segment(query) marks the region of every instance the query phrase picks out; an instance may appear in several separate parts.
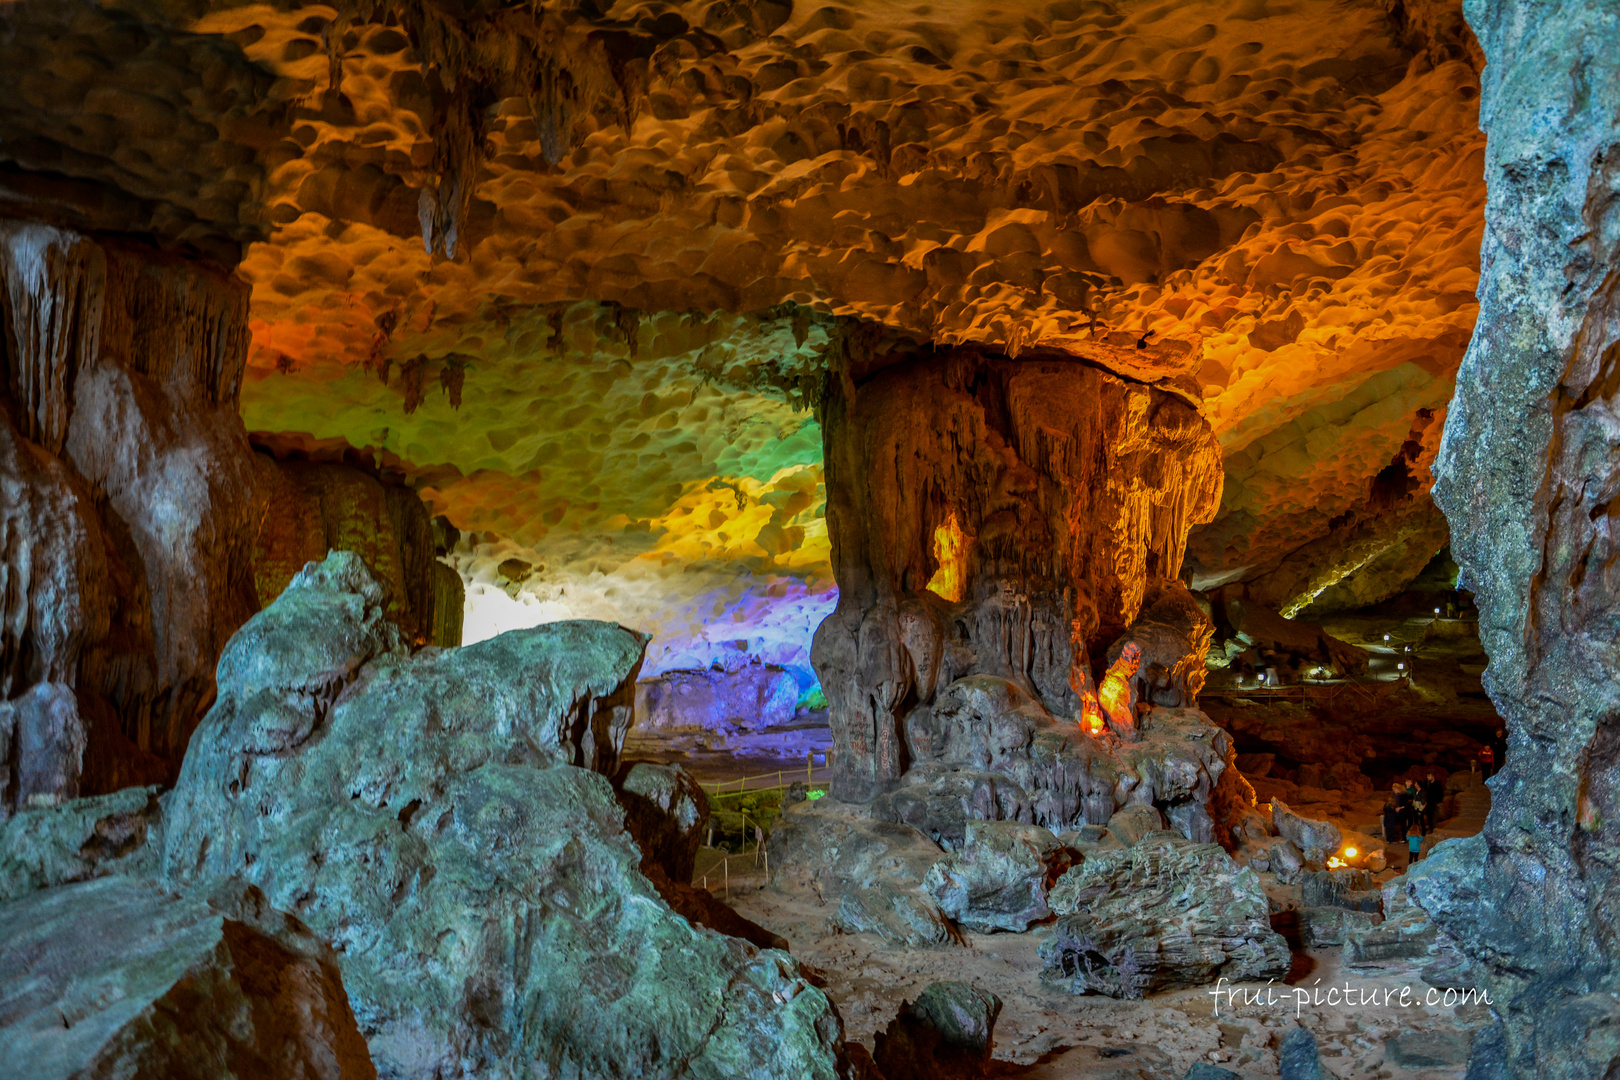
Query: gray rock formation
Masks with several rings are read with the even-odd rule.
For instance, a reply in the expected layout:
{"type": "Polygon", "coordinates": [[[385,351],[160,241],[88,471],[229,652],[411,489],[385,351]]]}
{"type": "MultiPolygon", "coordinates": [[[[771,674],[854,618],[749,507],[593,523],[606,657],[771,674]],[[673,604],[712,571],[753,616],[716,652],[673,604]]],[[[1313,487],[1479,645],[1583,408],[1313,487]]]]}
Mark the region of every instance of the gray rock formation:
{"type": "Polygon", "coordinates": [[[226,884],[207,899],[174,895],[145,880],[115,876],[31,892],[0,905],[0,1058],[8,1075],[39,1080],[117,1076],[212,1080],[225,1076],[300,1077],[309,1080],[373,1080],[377,1076],[358,1028],[332,950],[297,920],[269,908],[257,890],[226,884]]]}
{"type": "Polygon", "coordinates": [[[991,992],[960,982],[937,982],[926,987],[914,1002],[903,1002],[896,1019],[876,1035],[873,1060],[884,1080],[973,1080],[986,1074],[992,1055],[994,1027],[1003,1005],[1000,999],[991,992]]]}
{"type": "Polygon", "coordinates": [[[894,790],[878,797],[870,804],[873,818],[912,825],[948,851],[960,850],[966,840],[968,824],[973,821],[1005,821],[1032,822],[1034,816],[1026,794],[1016,783],[999,774],[962,766],[923,763],[908,770],[894,790]]]}
{"type": "MultiPolygon", "coordinates": [[[[1083,733],[1076,721],[1057,718],[1011,680],[989,675],[974,675],[956,681],[939,691],[932,706],[913,709],[906,719],[908,754],[916,765],[946,765],[1004,776],[1025,799],[1018,803],[1010,792],[997,792],[997,806],[1016,802],[1021,818],[1060,832],[1084,824],[1106,824],[1117,810],[1129,804],[1156,806],[1188,837],[1204,843],[1216,835],[1210,808],[1232,756],[1228,736],[1197,709],[1156,708],[1145,718],[1136,741],[1102,740],[1083,733]]],[[[930,826],[927,831],[946,834],[947,828],[930,826]]],[[[989,812],[987,799],[979,811],[989,812]]]]}
{"type": "Polygon", "coordinates": [[[1316,1038],[1307,1028],[1295,1027],[1284,1036],[1278,1048],[1278,1054],[1281,1080],[1332,1080],[1332,1074],[1322,1065],[1316,1038]]]}
{"type": "Polygon", "coordinates": [[[636,705],[639,729],[656,731],[690,729],[723,730],[738,729],[748,731],[789,723],[795,716],[799,693],[798,683],[786,669],[763,664],[753,664],[734,671],[716,670],[676,670],[641,680],[636,687],[636,705]]]}
{"type": "Polygon", "coordinates": [[[1125,846],[1132,846],[1150,832],[1161,830],[1166,826],[1163,817],[1155,807],[1137,804],[1125,807],[1113,814],[1109,819],[1106,826],[1109,833],[1120,840],[1125,846]]]}
{"type": "Polygon", "coordinates": [[[1613,570],[1620,542],[1609,516],[1616,479],[1614,343],[1620,335],[1620,179],[1616,113],[1620,106],[1620,51],[1597,45],[1620,39],[1620,10],[1611,4],[1468,1],[1463,8],[1485,54],[1480,119],[1488,138],[1485,171],[1488,194],[1479,286],[1480,315],[1447,418],[1433,495],[1451,522],[1452,552],[1479,607],[1479,635],[1490,660],[1483,682],[1509,729],[1505,768],[1492,781],[1478,898],[1465,919],[1436,918],[1483,965],[1505,1024],[1505,1061],[1513,1076],[1580,1080],[1614,1074],[1620,1056],[1620,1024],[1620,870],[1620,681],[1613,660],[1620,592],[1613,570]]]}
{"type": "Polygon", "coordinates": [[[1022,932],[1051,914],[1046,901],[1048,883],[1068,868],[1070,855],[1054,835],[1042,827],[1014,822],[969,822],[963,849],[936,862],[924,879],[923,887],[944,913],[966,929],[982,933],[1001,931],[1022,932]]]}
{"type": "Polygon", "coordinates": [[[1278,835],[1291,842],[1302,854],[1307,864],[1319,867],[1325,864],[1327,858],[1337,850],[1342,839],[1341,831],[1329,822],[1323,820],[1306,818],[1295,813],[1285,804],[1274,798],[1272,802],[1272,820],[1278,835]]]}
{"type": "Polygon", "coordinates": [[[162,812],[156,788],[127,788],[107,795],[81,799],[47,808],[24,809],[0,826],[0,903],[40,889],[113,875],[155,876],[161,852],[162,812]]]}
{"type": "Polygon", "coordinates": [[[1052,889],[1047,902],[1060,916],[1050,936],[1040,947],[1045,977],[1079,993],[1100,993],[1116,997],[1137,997],[1162,989],[1201,985],[1222,976],[1238,981],[1283,975],[1291,962],[1287,942],[1270,928],[1268,903],[1255,871],[1238,866],[1218,845],[1194,843],[1165,831],[1146,836],[1135,847],[1093,855],[1065,874],[1052,889]]]}
{"type": "Polygon", "coordinates": [[[829,925],[850,933],[869,932],[901,945],[938,944],[952,940],[954,931],[938,903],[921,888],[929,872],[945,853],[922,833],[908,825],[873,819],[864,807],[827,798],[797,803],[785,809],[769,838],[770,884],[803,895],[811,893],[830,908],[829,925]]]}
{"type": "Polygon", "coordinates": [[[334,944],[359,1023],[382,1074],[404,1078],[466,1073],[493,1078],[550,1074],[598,1076],[835,1076],[845,1068],[838,1015],[788,956],[699,929],[673,913],[637,868],[640,860],[603,770],[614,769],[645,638],[606,623],[562,623],[507,634],[468,648],[403,654],[398,631],[383,619],[382,591],[356,556],[343,552],[307,569],[233,638],[219,664],[220,700],[200,727],[166,810],[164,864],[168,881],[200,889],[233,876],[251,882],[334,944]]]}

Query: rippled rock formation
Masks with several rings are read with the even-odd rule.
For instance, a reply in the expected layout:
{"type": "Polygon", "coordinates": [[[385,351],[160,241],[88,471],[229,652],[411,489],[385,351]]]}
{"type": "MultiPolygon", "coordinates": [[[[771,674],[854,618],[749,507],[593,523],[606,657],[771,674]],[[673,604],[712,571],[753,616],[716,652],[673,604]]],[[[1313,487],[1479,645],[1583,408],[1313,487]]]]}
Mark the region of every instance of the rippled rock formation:
{"type": "Polygon", "coordinates": [[[332,942],[373,1057],[386,1075],[423,1077],[464,1070],[494,1077],[529,1075],[534,1069],[618,1076],[765,1074],[828,1077],[843,1073],[841,1025],[826,997],[806,982],[792,958],[694,927],[671,911],[644,875],[609,781],[630,720],[634,680],[646,638],[609,624],[573,622],[513,633],[468,648],[407,654],[383,607],[383,591],[352,553],[340,553],[301,572],[277,601],[243,626],[220,661],[220,699],[197,732],[166,814],[164,864],[167,880],[197,889],[230,877],[248,881],[332,942]]]}

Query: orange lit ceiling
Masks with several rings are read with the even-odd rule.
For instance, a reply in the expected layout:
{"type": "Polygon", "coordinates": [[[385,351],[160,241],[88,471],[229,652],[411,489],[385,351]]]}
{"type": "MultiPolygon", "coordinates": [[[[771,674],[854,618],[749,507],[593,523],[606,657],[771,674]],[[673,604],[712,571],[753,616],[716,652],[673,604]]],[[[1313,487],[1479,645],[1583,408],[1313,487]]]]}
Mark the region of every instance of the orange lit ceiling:
{"type": "MultiPolygon", "coordinates": [[[[920,340],[1086,348],[1107,332],[1176,343],[1156,376],[1200,392],[1229,464],[1222,516],[1191,543],[1190,563],[1208,578],[1270,570],[1290,551],[1374,513],[1368,485],[1403,449],[1419,409],[1442,410],[1473,321],[1484,184],[1470,44],[1454,6],[1289,0],[862,3],[346,0],[340,5],[173,0],[13,1],[0,6],[0,205],[38,204],[26,174],[49,174],[86,187],[63,212],[217,255],[245,242],[240,274],[251,283],[254,348],[242,400],[249,428],[379,449],[428,477],[428,495],[463,523],[540,544],[561,530],[648,529],[713,484],[762,484],[815,467],[816,427],[790,404],[858,318],[920,340]],[[717,432],[747,430],[759,446],[737,452],[717,432]]],[[[816,531],[776,514],[765,542],[729,531],[716,549],[766,568],[807,565],[792,546],[816,531]]],[[[1421,494],[1431,447],[1409,458],[1421,494]]]]}

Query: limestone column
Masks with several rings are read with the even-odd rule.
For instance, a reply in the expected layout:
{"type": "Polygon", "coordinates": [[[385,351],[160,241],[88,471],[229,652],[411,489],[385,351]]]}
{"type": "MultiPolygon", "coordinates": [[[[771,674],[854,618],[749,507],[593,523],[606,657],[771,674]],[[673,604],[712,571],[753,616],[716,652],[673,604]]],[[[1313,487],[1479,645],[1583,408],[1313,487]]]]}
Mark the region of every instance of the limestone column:
{"type": "Polygon", "coordinates": [[[862,802],[883,791],[906,771],[904,718],[957,678],[984,673],[1012,680],[1056,715],[1071,716],[1095,677],[1090,660],[1131,625],[1150,581],[1178,575],[1189,526],[1212,519],[1220,499],[1221,459],[1211,428],[1182,390],[1126,379],[1066,353],[1044,352],[1013,359],[969,347],[914,356],[835,379],[823,411],[828,525],[840,603],[816,633],[811,657],[828,699],[834,740],[833,794],[862,802]]]}

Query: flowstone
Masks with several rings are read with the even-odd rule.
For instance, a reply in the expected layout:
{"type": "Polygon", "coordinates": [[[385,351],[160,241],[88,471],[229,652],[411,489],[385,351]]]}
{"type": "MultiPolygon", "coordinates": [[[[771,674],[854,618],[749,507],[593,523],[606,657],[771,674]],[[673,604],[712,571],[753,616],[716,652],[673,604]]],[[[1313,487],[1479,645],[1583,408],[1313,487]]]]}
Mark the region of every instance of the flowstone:
{"type": "Polygon", "coordinates": [[[339,553],[306,569],[229,643],[219,667],[220,698],[198,731],[166,812],[164,870],[170,883],[198,888],[236,876],[331,940],[378,1071],[394,1077],[623,1077],[840,1076],[847,1070],[837,1013],[789,956],[696,928],[671,911],[645,877],[605,772],[614,768],[646,639],[610,624],[574,622],[509,633],[471,647],[406,655],[382,611],[382,591],[353,554],[339,553]]]}

